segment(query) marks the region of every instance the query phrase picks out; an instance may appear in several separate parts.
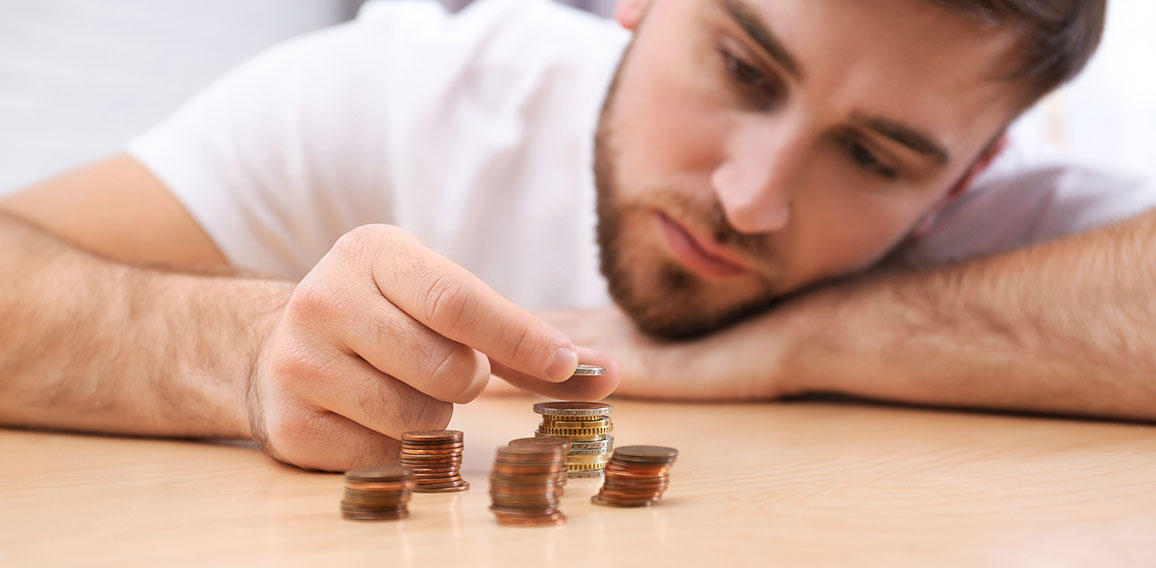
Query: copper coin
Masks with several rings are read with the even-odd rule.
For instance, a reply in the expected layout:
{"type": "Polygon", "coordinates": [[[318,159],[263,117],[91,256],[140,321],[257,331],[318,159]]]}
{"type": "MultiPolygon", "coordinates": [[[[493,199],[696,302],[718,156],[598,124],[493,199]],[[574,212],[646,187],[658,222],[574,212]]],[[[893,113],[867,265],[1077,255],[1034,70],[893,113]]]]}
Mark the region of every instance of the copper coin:
{"type": "Polygon", "coordinates": [[[372,521],[401,520],[407,518],[411,515],[408,510],[400,510],[395,512],[387,513],[370,512],[370,513],[355,511],[342,511],[343,518],[347,520],[362,521],[372,521]]]}
{"type": "Polygon", "coordinates": [[[615,458],[627,461],[642,463],[673,463],[679,454],[676,449],[667,447],[638,445],[639,446],[628,446],[618,447],[613,454],[615,458]]]}
{"type": "Polygon", "coordinates": [[[509,441],[508,447],[559,447],[563,453],[568,453],[571,449],[571,441],[564,438],[554,437],[531,437],[527,438],[521,438],[509,441]]]}
{"type": "Polygon", "coordinates": [[[403,480],[413,472],[408,468],[396,466],[381,466],[379,467],[370,467],[354,469],[346,472],[345,477],[346,481],[365,482],[379,482],[398,481],[403,480]]]}
{"type": "Polygon", "coordinates": [[[527,516],[510,515],[495,511],[495,515],[499,523],[505,526],[534,527],[557,526],[566,523],[566,518],[561,512],[557,511],[545,515],[527,516]]]}
{"type": "Polygon", "coordinates": [[[424,489],[421,493],[452,493],[461,492],[469,490],[470,486],[468,482],[462,481],[460,485],[454,485],[443,487],[435,487],[424,489]]]}
{"type": "Polygon", "coordinates": [[[408,478],[404,481],[377,482],[346,481],[345,488],[366,491],[390,491],[397,490],[412,486],[412,472],[408,478]]]}
{"type": "Polygon", "coordinates": [[[464,437],[464,432],[457,430],[423,430],[421,431],[410,431],[403,434],[402,441],[410,441],[421,442],[451,440],[461,441],[464,437]]]}
{"type": "Polygon", "coordinates": [[[591,503],[598,505],[622,507],[637,507],[650,506],[654,504],[655,500],[646,500],[624,501],[611,499],[607,499],[600,495],[591,496],[591,503]]]}

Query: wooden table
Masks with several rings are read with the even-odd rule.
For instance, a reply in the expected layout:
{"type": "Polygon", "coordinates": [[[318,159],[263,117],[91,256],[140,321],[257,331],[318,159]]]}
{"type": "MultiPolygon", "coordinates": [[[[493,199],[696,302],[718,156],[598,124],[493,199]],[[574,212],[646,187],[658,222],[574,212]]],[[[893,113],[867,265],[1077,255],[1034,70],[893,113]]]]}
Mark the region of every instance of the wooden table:
{"type": "Polygon", "coordinates": [[[528,398],[494,398],[459,408],[452,425],[466,432],[465,476],[474,487],[464,495],[414,495],[410,520],[367,524],[342,520],[337,510],[343,485],[341,476],[309,473],[278,465],[248,445],[131,439],[0,430],[0,566],[114,564],[120,566],[533,566],[537,567],[779,565],[1156,566],[1156,430],[1146,425],[965,413],[828,402],[739,405],[688,405],[616,401],[614,415],[618,444],[666,444],[682,450],[665,500],[653,509],[613,509],[588,503],[599,482],[572,479],[562,501],[568,524],[547,529],[501,528],[488,511],[487,477],[495,449],[509,439],[531,435],[538,421],[528,398]]]}

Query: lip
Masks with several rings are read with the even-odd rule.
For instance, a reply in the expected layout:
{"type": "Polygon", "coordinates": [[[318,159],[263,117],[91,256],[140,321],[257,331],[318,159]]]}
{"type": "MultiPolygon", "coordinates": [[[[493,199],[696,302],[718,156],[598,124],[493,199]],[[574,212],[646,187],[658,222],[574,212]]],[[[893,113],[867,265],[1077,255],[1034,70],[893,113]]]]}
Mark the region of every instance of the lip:
{"type": "Polygon", "coordinates": [[[661,212],[657,212],[656,217],[668,249],[673,257],[689,269],[704,276],[719,278],[733,277],[751,272],[734,257],[732,253],[714,244],[711,240],[699,238],[689,230],[661,212]]]}

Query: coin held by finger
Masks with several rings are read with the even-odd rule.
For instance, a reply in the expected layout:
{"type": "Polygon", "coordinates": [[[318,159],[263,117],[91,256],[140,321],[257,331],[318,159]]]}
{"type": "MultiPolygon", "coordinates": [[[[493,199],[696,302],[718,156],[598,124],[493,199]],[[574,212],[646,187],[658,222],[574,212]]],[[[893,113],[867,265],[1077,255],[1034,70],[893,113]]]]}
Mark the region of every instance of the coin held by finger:
{"type": "Polygon", "coordinates": [[[579,364],[572,376],[594,376],[605,375],[606,371],[605,367],[592,365],[579,364]]]}

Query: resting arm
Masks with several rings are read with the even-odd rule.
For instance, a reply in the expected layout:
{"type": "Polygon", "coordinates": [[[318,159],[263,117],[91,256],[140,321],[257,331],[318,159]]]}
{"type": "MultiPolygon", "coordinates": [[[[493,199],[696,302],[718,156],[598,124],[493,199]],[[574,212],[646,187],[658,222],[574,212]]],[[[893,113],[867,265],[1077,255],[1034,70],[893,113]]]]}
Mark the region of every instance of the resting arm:
{"type": "Polygon", "coordinates": [[[1156,420],[1156,330],[1152,324],[1156,309],[1156,294],[1152,286],[1156,273],[1156,213],[1148,213],[1113,226],[1013,252],[930,271],[879,277],[817,291],[788,309],[784,317],[813,319],[804,326],[814,329],[780,373],[791,391],[829,391],[915,403],[1156,420]]]}
{"type": "Polygon", "coordinates": [[[290,283],[229,279],[154,270],[112,260],[103,255],[131,261],[185,265],[214,265],[217,253],[195,226],[171,196],[130,159],[118,158],[0,201],[0,252],[0,346],[0,424],[170,436],[246,437],[250,435],[244,400],[254,354],[292,290],[290,283]],[[93,254],[52,235],[49,231],[68,236],[93,254]],[[176,252],[171,258],[163,255],[167,240],[176,252]],[[35,218],[52,228],[45,230],[27,221],[35,218]],[[166,229],[149,232],[150,222],[166,229]],[[84,191],[78,182],[87,177],[84,191]]]}
{"type": "Polygon", "coordinates": [[[830,392],[909,403],[1156,420],[1156,290],[1156,213],[1148,213],[1115,225],[1024,249],[925,271],[872,275],[816,289],[787,301],[773,310],[699,341],[659,344],[635,333],[618,311],[552,314],[551,319],[575,339],[601,347],[617,357],[624,372],[619,394],[651,398],[725,400],[767,399],[811,392],[830,392]]]}

